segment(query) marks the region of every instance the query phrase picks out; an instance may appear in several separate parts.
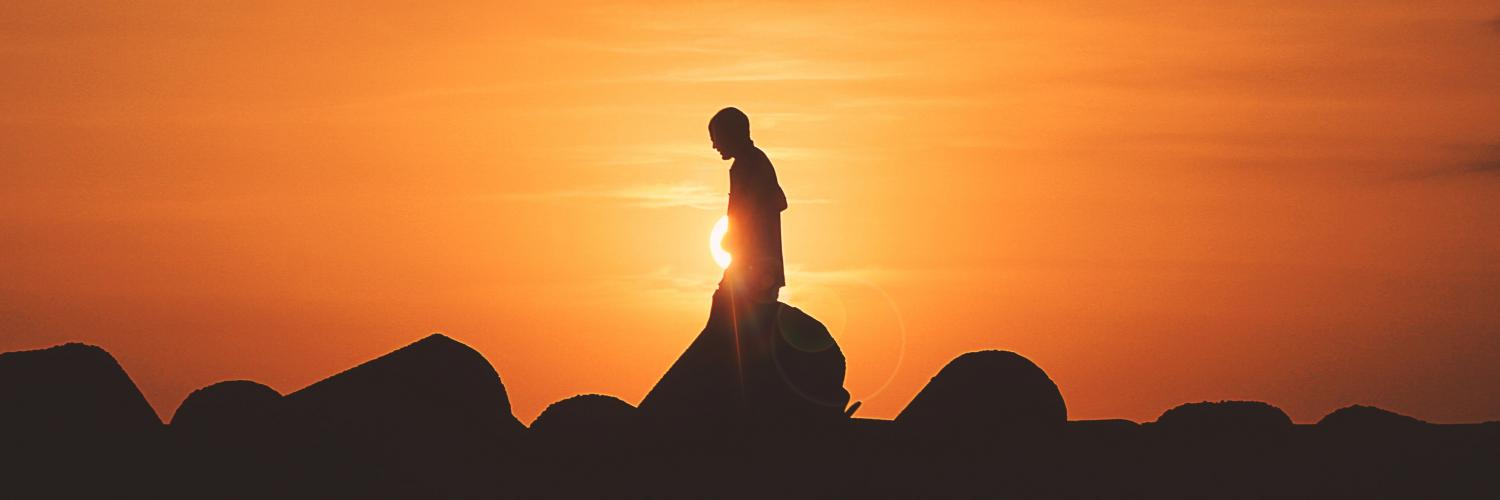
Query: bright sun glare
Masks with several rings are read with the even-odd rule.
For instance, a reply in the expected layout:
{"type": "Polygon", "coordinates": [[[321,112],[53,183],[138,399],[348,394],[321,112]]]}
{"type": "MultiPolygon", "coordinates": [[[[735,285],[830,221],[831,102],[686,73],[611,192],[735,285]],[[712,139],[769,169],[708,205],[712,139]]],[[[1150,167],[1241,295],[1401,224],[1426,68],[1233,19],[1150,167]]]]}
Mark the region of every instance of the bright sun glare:
{"type": "Polygon", "coordinates": [[[728,230],[729,221],[727,215],[721,217],[714,225],[710,233],[709,240],[709,248],[713,258],[718,265],[722,268],[727,268],[731,261],[732,257],[730,253],[723,248],[723,240],[728,230]]]}

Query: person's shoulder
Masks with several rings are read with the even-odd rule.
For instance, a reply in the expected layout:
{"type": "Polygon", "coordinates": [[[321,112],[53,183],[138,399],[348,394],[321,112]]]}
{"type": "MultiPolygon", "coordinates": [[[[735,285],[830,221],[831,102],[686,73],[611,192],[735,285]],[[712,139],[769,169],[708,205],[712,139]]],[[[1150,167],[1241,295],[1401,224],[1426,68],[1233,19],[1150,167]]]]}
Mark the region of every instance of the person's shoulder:
{"type": "Polygon", "coordinates": [[[752,146],[745,156],[745,160],[750,164],[758,168],[771,168],[772,166],[771,162],[767,154],[761,149],[755,146],[752,146]]]}
{"type": "Polygon", "coordinates": [[[730,169],[732,172],[737,170],[744,172],[755,170],[760,170],[771,166],[768,156],[761,150],[757,147],[751,147],[750,149],[740,153],[735,157],[730,169]]]}
{"type": "Polygon", "coordinates": [[[758,161],[768,164],[770,163],[768,155],[760,148],[757,146],[751,146],[750,149],[752,157],[758,161]]]}

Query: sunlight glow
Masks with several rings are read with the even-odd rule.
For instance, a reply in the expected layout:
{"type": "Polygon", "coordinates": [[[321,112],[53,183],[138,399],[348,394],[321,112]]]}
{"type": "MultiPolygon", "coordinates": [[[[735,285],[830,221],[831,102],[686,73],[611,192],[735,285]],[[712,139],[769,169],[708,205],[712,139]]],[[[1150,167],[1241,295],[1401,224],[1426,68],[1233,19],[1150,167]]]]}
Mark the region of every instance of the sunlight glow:
{"type": "Polygon", "coordinates": [[[721,217],[714,225],[710,233],[709,240],[709,248],[713,258],[718,265],[722,268],[727,268],[732,259],[732,255],[723,247],[723,240],[728,230],[729,221],[727,215],[721,217]]]}

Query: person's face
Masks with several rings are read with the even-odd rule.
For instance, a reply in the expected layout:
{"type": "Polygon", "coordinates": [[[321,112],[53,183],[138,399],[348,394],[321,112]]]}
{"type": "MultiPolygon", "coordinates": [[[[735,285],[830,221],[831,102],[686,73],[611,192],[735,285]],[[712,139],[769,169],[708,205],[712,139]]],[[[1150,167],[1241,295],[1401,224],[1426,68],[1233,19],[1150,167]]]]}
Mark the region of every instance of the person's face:
{"type": "Polygon", "coordinates": [[[733,158],[733,152],[729,146],[725,144],[721,144],[716,135],[712,127],[710,127],[709,131],[712,147],[721,154],[721,158],[725,160],[733,158]]]}

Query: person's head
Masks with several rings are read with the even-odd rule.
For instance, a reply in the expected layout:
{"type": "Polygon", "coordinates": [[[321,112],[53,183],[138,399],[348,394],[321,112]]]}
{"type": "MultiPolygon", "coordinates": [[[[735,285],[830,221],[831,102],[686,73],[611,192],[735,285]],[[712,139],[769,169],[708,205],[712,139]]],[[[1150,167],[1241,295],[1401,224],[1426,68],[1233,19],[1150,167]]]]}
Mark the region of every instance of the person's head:
{"type": "Polygon", "coordinates": [[[727,107],[717,112],[709,122],[709,130],[711,142],[714,149],[720,152],[722,158],[727,160],[735,157],[752,144],[750,138],[748,117],[741,111],[733,107],[727,107]]]}

